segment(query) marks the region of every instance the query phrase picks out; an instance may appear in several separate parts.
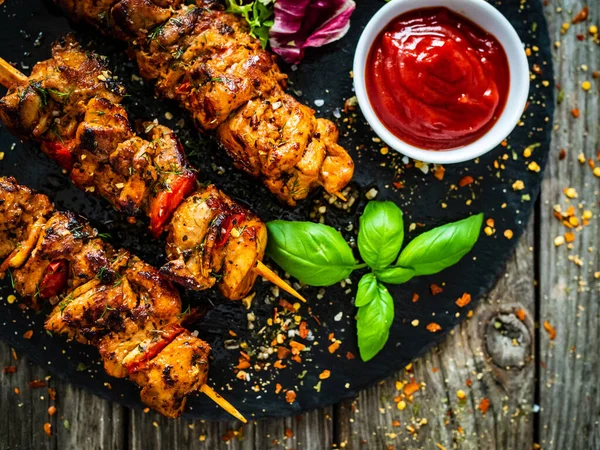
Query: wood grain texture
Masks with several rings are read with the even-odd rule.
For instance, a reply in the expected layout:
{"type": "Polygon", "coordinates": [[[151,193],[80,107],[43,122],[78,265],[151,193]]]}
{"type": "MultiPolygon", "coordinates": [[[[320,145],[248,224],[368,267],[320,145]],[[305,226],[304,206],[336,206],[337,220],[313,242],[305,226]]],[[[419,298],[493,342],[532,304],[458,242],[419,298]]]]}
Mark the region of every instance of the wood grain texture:
{"type": "Polygon", "coordinates": [[[598,224],[600,179],[594,176],[590,167],[577,161],[580,153],[600,164],[596,156],[600,148],[600,120],[599,79],[592,78],[592,71],[600,71],[600,47],[589,39],[588,29],[591,24],[600,25],[600,9],[597,1],[566,0],[561,2],[562,10],[558,11],[555,5],[547,9],[551,40],[560,42],[560,47],[554,47],[556,80],[564,92],[564,100],[555,113],[551,160],[542,189],[540,247],[540,322],[548,321],[557,331],[554,341],[542,327],[540,333],[539,399],[540,403],[540,443],[544,449],[600,449],[600,428],[598,423],[600,407],[600,384],[597,377],[600,372],[600,294],[598,280],[594,278],[594,272],[600,271],[599,247],[600,229],[598,224]],[[565,244],[555,248],[552,240],[568,231],[553,215],[553,207],[556,203],[566,210],[568,206],[573,205],[580,220],[584,209],[591,210],[595,216],[583,231],[574,230],[576,238],[570,249],[565,244]],[[587,4],[591,13],[587,21],[572,25],[565,34],[561,34],[561,24],[570,21],[587,4]],[[576,188],[578,198],[570,200],[564,195],[563,188],[576,188]],[[585,93],[580,84],[586,80],[591,82],[593,88],[585,93]],[[566,150],[566,157],[562,162],[557,159],[561,148],[566,150]],[[580,118],[574,118],[570,111],[574,108],[579,108],[580,118]],[[568,258],[582,259],[581,267],[568,258]],[[585,36],[584,42],[577,39],[579,34],[585,36]],[[586,72],[581,65],[589,66],[586,72]]]}

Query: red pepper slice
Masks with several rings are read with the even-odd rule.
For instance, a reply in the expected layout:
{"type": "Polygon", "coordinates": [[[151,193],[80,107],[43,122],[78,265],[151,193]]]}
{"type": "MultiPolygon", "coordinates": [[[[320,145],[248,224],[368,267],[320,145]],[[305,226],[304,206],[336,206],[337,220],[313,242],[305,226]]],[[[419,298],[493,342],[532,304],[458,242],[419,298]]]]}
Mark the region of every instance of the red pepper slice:
{"type": "Polygon", "coordinates": [[[130,375],[146,368],[149,362],[155,357],[169,344],[180,334],[186,330],[178,324],[174,324],[171,328],[163,331],[161,335],[162,339],[151,344],[141,356],[136,359],[125,364],[125,367],[130,375]]]}
{"type": "Polygon", "coordinates": [[[192,193],[195,187],[196,177],[196,173],[189,171],[170,182],[170,189],[159,192],[156,196],[151,205],[149,214],[150,220],[150,227],[152,235],[156,238],[162,233],[165,225],[168,221],[174,211],[187,196],[192,193]]]}
{"type": "Polygon", "coordinates": [[[69,263],[65,260],[58,260],[50,263],[46,269],[45,273],[39,288],[39,296],[46,299],[59,294],[63,291],[66,286],[68,279],[68,269],[69,263]]]}
{"type": "Polygon", "coordinates": [[[191,91],[191,86],[190,82],[184,82],[179,85],[176,90],[176,94],[181,95],[186,95],[190,93],[191,91]]]}
{"type": "Polygon", "coordinates": [[[42,143],[42,148],[45,153],[51,158],[57,162],[61,167],[70,172],[72,170],[74,163],[72,155],[72,152],[74,144],[73,141],[68,142],[64,143],[52,141],[46,141],[42,143]]]}
{"type": "Polygon", "coordinates": [[[219,238],[215,244],[217,248],[225,245],[229,237],[234,226],[240,223],[246,218],[246,213],[242,212],[229,215],[223,222],[221,225],[221,232],[219,238]]]}

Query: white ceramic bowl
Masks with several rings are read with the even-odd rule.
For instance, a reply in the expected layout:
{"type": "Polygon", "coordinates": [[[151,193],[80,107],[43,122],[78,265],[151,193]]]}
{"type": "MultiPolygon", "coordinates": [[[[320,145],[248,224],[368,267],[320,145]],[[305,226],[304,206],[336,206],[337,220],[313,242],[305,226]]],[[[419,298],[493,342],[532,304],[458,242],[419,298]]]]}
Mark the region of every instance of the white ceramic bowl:
{"type": "Polygon", "coordinates": [[[523,113],[528,98],[529,88],[529,68],[523,45],[515,30],[507,19],[495,8],[483,0],[393,0],[378,11],[368,23],[360,38],[355,54],[353,71],[356,95],[362,112],[377,135],[388,145],[397,151],[412,158],[426,162],[445,164],[463,162],[481,156],[499,145],[515,127],[523,113]],[[412,10],[430,7],[445,7],[467,18],[495,37],[503,47],[508,59],[510,74],[510,86],[507,101],[503,111],[495,124],[488,132],[472,143],[458,148],[440,151],[423,149],[411,145],[398,138],[387,129],[379,119],[372,107],[368,97],[365,82],[365,71],[367,59],[373,42],[384,28],[399,15],[412,10]]]}

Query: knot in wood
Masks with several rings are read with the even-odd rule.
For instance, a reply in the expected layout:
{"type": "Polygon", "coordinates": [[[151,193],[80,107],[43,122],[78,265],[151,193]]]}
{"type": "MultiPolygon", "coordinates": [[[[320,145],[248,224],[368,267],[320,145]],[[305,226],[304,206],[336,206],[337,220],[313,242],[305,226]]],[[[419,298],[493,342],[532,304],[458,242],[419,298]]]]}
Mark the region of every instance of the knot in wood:
{"type": "Polygon", "coordinates": [[[496,365],[503,369],[523,368],[530,360],[532,339],[531,334],[527,326],[513,314],[499,314],[491,318],[486,328],[485,336],[487,349],[489,354],[496,365]]]}

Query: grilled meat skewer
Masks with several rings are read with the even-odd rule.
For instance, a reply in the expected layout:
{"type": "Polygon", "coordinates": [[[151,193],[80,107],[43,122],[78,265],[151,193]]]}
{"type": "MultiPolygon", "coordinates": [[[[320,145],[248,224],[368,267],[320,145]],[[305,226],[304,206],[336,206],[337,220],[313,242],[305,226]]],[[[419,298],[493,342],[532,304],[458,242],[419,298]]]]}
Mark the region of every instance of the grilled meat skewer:
{"type": "Polygon", "coordinates": [[[36,65],[28,79],[9,66],[0,67],[0,73],[5,79],[10,77],[8,94],[0,101],[0,118],[18,136],[39,142],[43,151],[65,169],[77,187],[105,198],[118,210],[130,215],[145,214],[149,219],[151,232],[156,236],[168,229],[167,254],[170,262],[160,270],[166,277],[194,290],[208,289],[216,284],[227,298],[235,300],[245,297],[252,288],[259,273],[296,297],[303,299],[297,292],[262,264],[267,238],[266,228],[263,222],[248,209],[235,202],[213,186],[197,186],[196,173],[189,165],[180,142],[172,130],[153,122],[146,123],[141,133],[136,135],[130,125],[126,112],[120,103],[125,93],[122,85],[113,79],[100,57],[84,50],[69,36],[53,46],[53,57],[36,65]]]}
{"type": "Polygon", "coordinates": [[[156,82],[156,91],[165,98],[177,100],[184,109],[188,110],[201,130],[215,130],[221,143],[238,168],[260,179],[281,201],[293,206],[321,184],[329,194],[336,194],[348,184],[353,174],[354,164],[347,152],[337,144],[338,134],[336,126],[328,120],[315,118],[315,112],[285,92],[287,76],[280,71],[272,55],[262,48],[259,40],[251,36],[244,19],[220,10],[214,1],[197,0],[198,6],[182,4],[182,0],[54,0],[74,21],[91,25],[104,33],[127,42],[131,53],[137,61],[142,77],[156,82]]]}
{"type": "MultiPolygon", "coordinates": [[[[56,211],[48,198],[18,184],[15,179],[2,177],[0,181],[0,265],[0,279],[9,271],[15,290],[35,308],[45,301],[55,305],[44,326],[47,330],[98,348],[107,373],[113,377],[128,378],[140,387],[142,401],[165,416],[178,417],[183,413],[188,396],[201,390],[214,398],[215,393],[206,384],[210,346],[182,327],[181,301],[177,292],[158,271],[125,250],[117,250],[97,237],[97,232],[85,221],[72,213],[56,211]]],[[[246,421],[227,401],[218,400],[219,404],[236,417],[246,421]]]]}

